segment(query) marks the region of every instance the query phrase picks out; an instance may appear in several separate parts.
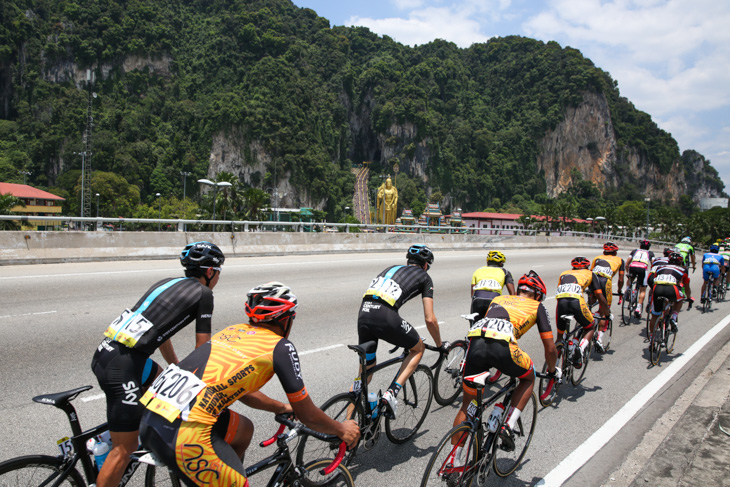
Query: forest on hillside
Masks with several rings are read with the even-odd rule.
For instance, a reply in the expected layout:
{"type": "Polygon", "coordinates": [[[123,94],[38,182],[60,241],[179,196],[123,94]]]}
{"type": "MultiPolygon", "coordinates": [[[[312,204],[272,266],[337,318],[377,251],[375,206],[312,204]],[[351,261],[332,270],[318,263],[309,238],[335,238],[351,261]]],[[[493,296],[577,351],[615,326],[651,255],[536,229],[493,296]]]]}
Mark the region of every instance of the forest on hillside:
{"type": "MultiPolygon", "coordinates": [[[[579,179],[556,201],[547,197],[544,178],[536,169],[539,139],[560,122],[567,107],[579,105],[585,92],[602,93],[608,101],[619,150],[637,149],[664,174],[681,158],[676,141],[620,94],[615,80],[575,49],[520,37],[497,38],[463,49],[441,39],[415,48],[406,46],[361,27],[331,27],[329,21],[286,0],[6,0],[0,4],[0,181],[20,182],[27,171],[30,183],[67,198],[66,214],[78,214],[81,164],[88,105],[92,101],[92,192],[102,194],[102,214],[137,216],[158,207],[157,192],[181,218],[207,211],[210,203],[204,198],[182,205],[185,172],[187,196],[198,195],[197,179],[207,177],[213,136],[235,133],[243,145],[259,144],[270,159],[263,171],[256,171],[246,180],[231,172],[217,177],[234,182],[234,190],[220,194],[229,216],[255,217],[271,200],[266,191],[283,177],[308,198],[292,204],[320,207],[327,219],[344,219],[343,208],[351,204],[354,181],[351,166],[371,160],[371,188],[399,164],[400,207],[412,208],[416,215],[432,200],[468,211],[494,210],[537,213],[559,204],[572,208],[574,216],[586,217],[616,210],[628,201],[644,201],[640,188],[630,183],[611,193],[579,179]],[[423,169],[408,164],[426,146],[429,160],[423,169]],[[416,134],[410,138],[391,133],[392,126],[411,126],[416,134]],[[379,137],[395,150],[387,157],[379,150],[379,137]],[[124,65],[141,60],[142,69],[127,69],[124,65]],[[93,70],[93,83],[85,82],[86,69],[93,70]]],[[[691,215],[695,204],[686,196],[678,205],[656,204],[678,214],[691,215]]],[[[707,161],[708,183],[722,190],[723,184],[707,161]]],[[[254,154],[248,154],[246,163],[254,164],[254,154]]]]}

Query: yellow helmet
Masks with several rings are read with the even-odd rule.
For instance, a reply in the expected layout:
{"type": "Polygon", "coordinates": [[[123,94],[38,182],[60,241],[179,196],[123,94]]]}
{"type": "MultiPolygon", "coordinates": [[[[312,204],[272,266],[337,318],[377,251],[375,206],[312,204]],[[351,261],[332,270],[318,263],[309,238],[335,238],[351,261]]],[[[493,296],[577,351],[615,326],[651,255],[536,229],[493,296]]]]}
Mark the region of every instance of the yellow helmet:
{"type": "Polygon", "coordinates": [[[499,264],[503,264],[506,260],[506,259],[505,255],[501,252],[499,251],[493,250],[488,253],[486,260],[488,262],[494,262],[499,264]]]}

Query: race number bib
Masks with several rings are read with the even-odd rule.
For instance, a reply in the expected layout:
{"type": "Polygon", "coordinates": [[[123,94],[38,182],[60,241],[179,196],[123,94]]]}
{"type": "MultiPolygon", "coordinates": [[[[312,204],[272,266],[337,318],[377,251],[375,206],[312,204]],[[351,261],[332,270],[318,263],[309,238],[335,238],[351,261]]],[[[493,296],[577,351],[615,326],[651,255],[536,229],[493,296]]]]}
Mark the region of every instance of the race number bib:
{"type": "Polygon", "coordinates": [[[110,324],[105,333],[105,336],[132,349],[139,339],[149,330],[153,327],[153,324],[140,314],[134,313],[127,309],[115,320],[110,324]]]}
{"type": "Polygon", "coordinates": [[[593,268],[593,272],[601,276],[609,278],[612,278],[613,274],[611,267],[597,266],[593,268]]]}
{"type": "Polygon", "coordinates": [[[670,274],[664,274],[657,276],[655,279],[655,284],[673,285],[677,285],[679,283],[678,282],[675,276],[670,274]]]}
{"type": "Polygon", "coordinates": [[[556,298],[578,298],[582,297],[583,289],[579,284],[575,283],[568,283],[559,285],[556,292],[556,298]]]}
{"type": "Polygon", "coordinates": [[[650,265],[650,261],[648,252],[644,251],[640,252],[637,252],[632,259],[632,263],[641,263],[647,266],[650,265]]]}
{"type": "Polygon", "coordinates": [[[483,290],[490,291],[501,292],[502,287],[503,287],[501,283],[496,280],[492,279],[482,279],[474,286],[474,290],[483,290]]]}
{"type": "Polygon", "coordinates": [[[365,292],[364,296],[372,296],[382,300],[391,306],[394,306],[396,302],[402,295],[402,290],[398,283],[390,279],[383,276],[379,276],[373,280],[370,286],[365,292]]]}
{"type": "Polygon", "coordinates": [[[508,341],[514,339],[513,326],[509,320],[498,318],[485,318],[482,322],[482,333],[485,338],[490,338],[508,341]]]}
{"type": "Polygon", "coordinates": [[[172,422],[182,413],[188,412],[189,405],[199,392],[205,388],[206,384],[189,371],[181,370],[177,365],[171,364],[153,383],[140,400],[148,408],[172,422]]]}
{"type": "Polygon", "coordinates": [[[712,256],[713,257],[708,257],[704,259],[703,264],[716,265],[720,265],[720,263],[718,259],[716,257],[712,256]]]}

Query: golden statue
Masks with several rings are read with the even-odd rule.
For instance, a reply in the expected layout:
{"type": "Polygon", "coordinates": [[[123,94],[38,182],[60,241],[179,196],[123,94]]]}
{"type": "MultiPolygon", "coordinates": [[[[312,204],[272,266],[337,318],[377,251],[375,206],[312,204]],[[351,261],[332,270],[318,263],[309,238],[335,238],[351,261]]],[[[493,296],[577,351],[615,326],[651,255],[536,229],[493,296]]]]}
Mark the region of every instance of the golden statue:
{"type": "Polygon", "coordinates": [[[380,223],[389,224],[395,224],[397,210],[398,192],[397,188],[392,185],[391,177],[388,177],[383,185],[381,185],[377,193],[377,219],[380,223]]]}

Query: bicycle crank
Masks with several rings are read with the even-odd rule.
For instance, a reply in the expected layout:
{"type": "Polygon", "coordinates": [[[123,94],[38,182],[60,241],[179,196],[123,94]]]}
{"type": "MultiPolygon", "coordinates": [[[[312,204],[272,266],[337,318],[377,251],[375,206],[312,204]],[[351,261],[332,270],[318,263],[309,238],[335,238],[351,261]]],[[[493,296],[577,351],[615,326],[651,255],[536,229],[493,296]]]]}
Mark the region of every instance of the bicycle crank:
{"type": "Polygon", "coordinates": [[[486,482],[488,477],[491,470],[491,459],[493,453],[489,452],[480,459],[475,479],[477,487],[482,487],[486,486],[486,482]]]}
{"type": "Polygon", "coordinates": [[[363,443],[363,448],[367,451],[371,450],[374,447],[378,440],[381,432],[380,421],[374,421],[369,425],[363,433],[362,437],[363,443]]]}

